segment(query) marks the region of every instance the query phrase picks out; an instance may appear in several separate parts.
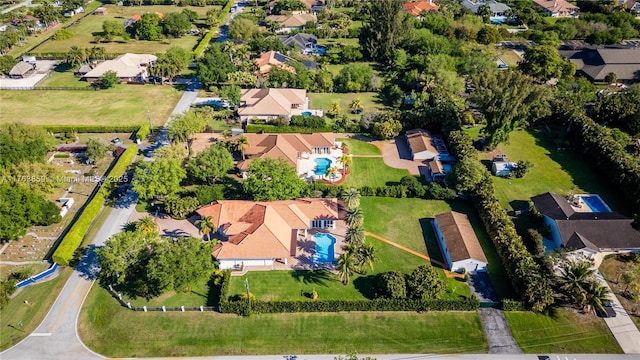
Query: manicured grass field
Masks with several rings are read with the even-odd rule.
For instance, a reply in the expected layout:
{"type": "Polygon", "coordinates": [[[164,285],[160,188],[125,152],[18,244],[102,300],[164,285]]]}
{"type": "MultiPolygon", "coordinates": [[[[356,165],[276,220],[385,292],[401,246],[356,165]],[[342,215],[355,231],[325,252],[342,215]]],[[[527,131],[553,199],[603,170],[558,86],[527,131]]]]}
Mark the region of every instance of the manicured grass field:
{"type": "Polygon", "coordinates": [[[6,307],[2,310],[2,314],[0,324],[1,329],[0,334],[0,350],[4,350],[14,345],[35,330],[47,313],[73,270],[69,268],[65,268],[55,279],[35,285],[27,286],[14,298],[10,300],[6,307]],[[24,325],[20,328],[17,324],[19,320],[24,325]]]}
{"type": "Polygon", "coordinates": [[[318,39],[318,45],[338,45],[359,46],[359,40],[356,38],[325,38],[323,39],[318,39]]]}
{"type": "Polygon", "coordinates": [[[346,187],[353,187],[358,188],[364,186],[368,186],[379,187],[391,184],[398,184],[401,178],[409,174],[407,170],[391,168],[385,164],[382,158],[362,158],[354,157],[350,167],[351,175],[347,177],[347,178],[343,184],[346,187]]]}
{"type": "Polygon", "coordinates": [[[0,91],[0,103],[4,105],[0,114],[0,123],[16,121],[32,125],[96,125],[143,124],[148,123],[147,114],[148,109],[154,125],[159,126],[164,124],[181,96],[181,92],[169,86],[139,85],[132,85],[120,84],[111,89],[98,91],[0,91]]]}
{"type": "Polygon", "coordinates": [[[504,312],[508,321],[515,339],[525,353],[622,353],[621,349],[603,320],[593,315],[582,315],[570,310],[560,308],[554,311],[552,315],[539,314],[530,312],[504,312]]]}
{"type": "Polygon", "coordinates": [[[191,285],[190,291],[186,292],[180,291],[169,291],[157,297],[147,300],[143,298],[131,299],[127,300],[131,302],[132,306],[139,307],[145,306],[150,307],[159,307],[163,306],[170,307],[178,307],[183,306],[188,307],[213,306],[212,294],[210,294],[209,281],[209,277],[205,276],[203,279],[191,285]]]}
{"type": "Polygon", "coordinates": [[[350,113],[350,105],[354,98],[360,98],[364,112],[375,112],[385,108],[379,101],[375,92],[362,92],[360,93],[307,93],[311,101],[311,108],[318,109],[329,110],[333,102],[340,101],[340,105],[344,113],[350,113]]]}
{"type": "Polygon", "coordinates": [[[95,43],[93,34],[102,32],[102,25],[105,20],[115,20],[122,22],[136,14],[153,13],[157,12],[164,14],[172,12],[180,12],[186,8],[196,12],[200,18],[204,17],[209,7],[182,7],[167,5],[141,6],[118,6],[107,3],[106,8],[108,12],[105,16],[88,15],[68,29],[75,34],[71,38],[63,40],[50,40],[33,50],[37,52],[66,52],[73,45],[83,48],[98,46],[104,47],[107,53],[154,53],[163,52],[174,45],[191,51],[199,41],[199,36],[185,35],[181,38],[169,39],[158,41],[145,41],[132,39],[127,41],[122,41],[119,37],[114,42],[95,43]]]}
{"type": "Polygon", "coordinates": [[[500,59],[501,59],[511,67],[516,67],[518,64],[518,62],[522,61],[522,58],[516,54],[513,50],[504,49],[498,51],[498,55],[500,59]]]}
{"type": "Polygon", "coordinates": [[[350,139],[340,138],[342,139],[335,139],[340,142],[344,142],[349,148],[349,153],[353,155],[382,155],[381,150],[376,146],[370,143],[363,141],[354,139],[350,139]]]}
{"type": "MultiPolygon", "coordinates": [[[[527,201],[533,196],[550,191],[563,196],[572,192],[576,194],[583,193],[595,193],[600,195],[613,210],[624,213],[628,210],[621,199],[604,179],[598,175],[596,169],[584,158],[572,152],[558,150],[538,134],[522,130],[518,130],[511,133],[509,144],[502,144],[498,145],[498,151],[507,155],[510,161],[527,160],[534,165],[523,179],[508,179],[493,177],[497,197],[505,208],[512,209],[512,201],[527,201]]],[[[484,152],[484,158],[490,161],[490,155],[484,152]]]]}
{"type": "Polygon", "coordinates": [[[274,314],[256,315],[246,318],[215,313],[183,312],[168,313],[158,312],[133,312],[117,304],[103,288],[93,286],[80,315],[78,328],[82,341],[92,350],[109,357],[207,356],[218,355],[343,353],[437,353],[486,352],[488,348],[479,317],[475,312],[448,312],[434,313],[391,312],[292,314],[274,314]]]}
{"type": "Polygon", "coordinates": [[[86,81],[84,81],[77,77],[73,75],[73,70],[69,68],[67,64],[60,64],[51,72],[50,76],[45,79],[36,86],[39,87],[61,87],[88,88],[92,85],[86,81]]]}

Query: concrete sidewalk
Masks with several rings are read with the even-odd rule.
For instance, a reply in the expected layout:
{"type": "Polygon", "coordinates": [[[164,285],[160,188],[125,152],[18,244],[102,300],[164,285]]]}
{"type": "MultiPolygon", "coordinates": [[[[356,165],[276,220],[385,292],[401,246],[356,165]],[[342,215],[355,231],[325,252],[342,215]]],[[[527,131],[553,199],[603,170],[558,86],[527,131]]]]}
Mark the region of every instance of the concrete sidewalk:
{"type": "Polygon", "coordinates": [[[611,293],[610,299],[617,316],[615,317],[604,318],[604,320],[625,354],[640,354],[640,332],[613,292],[604,278],[598,271],[597,273],[597,278],[611,293]]]}

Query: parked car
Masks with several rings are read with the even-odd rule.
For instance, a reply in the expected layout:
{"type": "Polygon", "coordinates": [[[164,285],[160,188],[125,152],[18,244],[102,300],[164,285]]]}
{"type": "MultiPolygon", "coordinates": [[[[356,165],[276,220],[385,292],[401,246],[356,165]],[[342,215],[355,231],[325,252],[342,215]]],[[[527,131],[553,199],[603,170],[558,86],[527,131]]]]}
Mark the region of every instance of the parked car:
{"type": "Polygon", "coordinates": [[[603,309],[600,309],[596,308],[596,313],[601,317],[605,318],[616,317],[616,313],[611,302],[606,302],[604,303],[603,304],[603,309]]]}
{"type": "Polygon", "coordinates": [[[121,139],[117,137],[111,140],[111,141],[113,144],[117,144],[121,142],[121,139]]]}

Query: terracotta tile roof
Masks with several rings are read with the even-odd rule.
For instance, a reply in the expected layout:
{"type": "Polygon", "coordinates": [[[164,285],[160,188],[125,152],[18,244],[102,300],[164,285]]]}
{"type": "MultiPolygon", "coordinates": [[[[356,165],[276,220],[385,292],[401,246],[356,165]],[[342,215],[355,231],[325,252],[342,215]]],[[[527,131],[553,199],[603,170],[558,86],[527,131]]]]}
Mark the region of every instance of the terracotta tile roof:
{"type": "Polygon", "coordinates": [[[134,54],[129,53],[118,56],[114,59],[105,61],[99,64],[94,68],[83,76],[83,78],[99,78],[109,71],[115,71],[120,78],[134,77],[145,73],[148,65],[157,60],[156,55],[146,54],[134,54]]]}
{"type": "Polygon", "coordinates": [[[282,115],[287,116],[291,115],[292,105],[301,105],[306,103],[306,90],[300,89],[272,88],[266,89],[247,89],[242,91],[241,102],[243,105],[238,110],[238,114],[242,116],[275,116],[282,115]]]}
{"type": "Polygon", "coordinates": [[[295,255],[295,230],[300,229],[309,229],[313,219],[339,219],[337,199],[300,199],[286,201],[258,202],[239,200],[221,200],[196,210],[200,216],[211,216],[215,225],[222,229],[228,240],[215,247],[212,254],[220,259],[246,259],[269,258],[283,258],[295,255]]]}
{"type": "Polygon", "coordinates": [[[306,13],[304,14],[278,15],[270,15],[265,18],[266,21],[273,21],[278,23],[284,27],[298,27],[305,26],[309,22],[313,22],[317,21],[317,17],[315,15],[306,13]]]}
{"type": "Polygon", "coordinates": [[[570,3],[564,0],[533,0],[534,3],[548,11],[552,13],[557,13],[570,12],[580,10],[577,6],[570,3]]]}
{"type": "Polygon", "coordinates": [[[273,67],[276,67],[289,72],[296,75],[296,70],[291,66],[286,64],[287,61],[291,61],[292,59],[285,55],[279,53],[275,51],[269,51],[262,54],[259,58],[255,59],[257,65],[261,74],[267,74],[271,71],[273,67]]]}
{"type": "Polygon", "coordinates": [[[461,213],[451,211],[446,213],[436,215],[435,217],[438,226],[442,234],[452,262],[469,259],[473,259],[487,263],[487,259],[476,236],[472,226],[467,216],[461,213]]]}
{"type": "Polygon", "coordinates": [[[403,5],[403,9],[412,15],[416,16],[420,16],[423,11],[439,11],[439,6],[435,4],[431,1],[421,0],[423,1],[408,2],[403,5]]]}

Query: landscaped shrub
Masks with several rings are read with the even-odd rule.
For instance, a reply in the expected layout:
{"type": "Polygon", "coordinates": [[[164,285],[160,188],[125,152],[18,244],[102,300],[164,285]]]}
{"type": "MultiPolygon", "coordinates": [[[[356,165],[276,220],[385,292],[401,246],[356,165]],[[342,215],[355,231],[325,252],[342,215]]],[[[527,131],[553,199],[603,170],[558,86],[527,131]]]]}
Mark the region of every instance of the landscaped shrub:
{"type": "Polygon", "coordinates": [[[150,135],[151,131],[151,129],[149,125],[147,124],[140,126],[136,133],[136,138],[140,140],[144,140],[145,139],[150,135]]]}
{"type": "Polygon", "coordinates": [[[212,185],[206,185],[198,187],[195,192],[195,197],[197,198],[199,205],[206,205],[216,200],[220,200],[224,199],[224,192],[225,186],[221,184],[216,184],[212,185]]]}
{"type": "Polygon", "coordinates": [[[326,128],[326,123],[324,118],[319,116],[311,115],[295,115],[291,117],[290,125],[295,126],[309,128],[326,128]]]}
{"type": "Polygon", "coordinates": [[[513,300],[509,299],[504,299],[502,302],[502,309],[505,311],[523,311],[527,310],[527,309],[524,304],[520,301],[513,300]]]}
{"type": "Polygon", "coordinates": [[[321,132],[333,132],[333,128],[329,127],[317,128],[313,128],[294,126],[287,125],[281,126],[274,125],[268,124],[247,124],[245,130],[249,133],[257,133],[261,132],[268,133],[298,133],[321,132]]]}
{"type": "Polygon", "coordinates": [[[386,298],[399,299],[403,299],[407,298],[407,289],[405,276],[403,273],[396,271],[390,271],[379,275],[376,280],[376,284],[377,292],[378,296],[386,298]]]}

